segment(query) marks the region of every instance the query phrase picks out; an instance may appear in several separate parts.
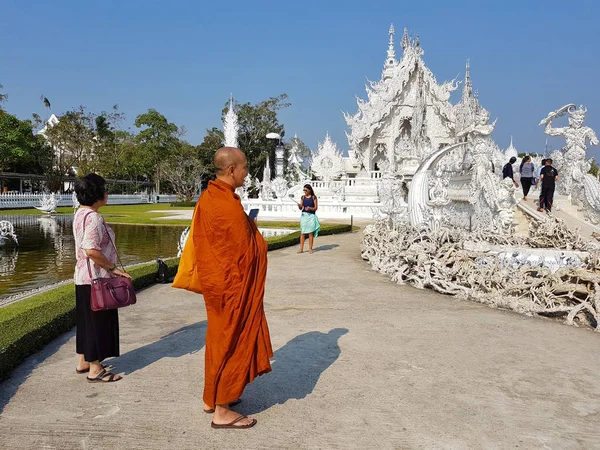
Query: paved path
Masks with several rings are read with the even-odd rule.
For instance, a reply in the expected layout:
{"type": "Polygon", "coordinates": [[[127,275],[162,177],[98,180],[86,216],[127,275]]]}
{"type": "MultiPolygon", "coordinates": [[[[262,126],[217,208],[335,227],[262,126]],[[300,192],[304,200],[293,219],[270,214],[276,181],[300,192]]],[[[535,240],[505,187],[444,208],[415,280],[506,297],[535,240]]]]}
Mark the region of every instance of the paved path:
{"type": "Polygon", "coordinates": [[[551,449],[600,448],[600,368],[599,335],[589,330],[570,327],[548,320],[531,318],[392,283],[372,270],[359,256],[360,233],[318,238],[316,254],[296,254],[295,247],[271,253],[265,304],[275,351],[273,370],[248,387],[239,411],[252,414],[260,421],[254,429],[241,431],[211,430],[210,417],[202,412],[204,307],[200,296],[159,285],[142,292],[137,305],[121,312],[122,356],[113,361],[116,371],[126,374],[124,380],[114,384],[91,385],[75,372],[74,333],[67,334],[24,363],[9,382],[0,385],[0,446],[4,449],[303,449],[307,448],[406,449],[432,448],[475,449],[538,448],[551,449]]]}

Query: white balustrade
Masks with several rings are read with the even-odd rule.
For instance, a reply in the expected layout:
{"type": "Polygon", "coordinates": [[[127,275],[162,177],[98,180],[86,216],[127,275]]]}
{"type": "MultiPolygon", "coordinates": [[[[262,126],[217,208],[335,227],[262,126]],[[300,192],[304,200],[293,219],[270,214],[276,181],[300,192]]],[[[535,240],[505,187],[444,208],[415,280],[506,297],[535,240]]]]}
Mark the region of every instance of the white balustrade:
{"type": "MultiPolygon", "coordinates": [[[[371,219],[376,211],[384,206],[380,203],[354,202],[344,202],[326,201],[320,200],[317,215],[322,218],[348,219],[352,216],[359,218],[371,219]]],[[[249,199],[241,201],[245,211],[248,212],[252,209],[259,209],[259,213],[258,217],[277,218],[286,218],[299,217],[301,212],[295,202],[286,201],[269,201],[257,199],[249,199]]]]}
{"type": "MultiPolygon", "coordinates": [[[[160,203],[170,203],[179,201],[176,195],[159,194],[159,195],[143,193],[141,194],[128,194],[124,195],[118,194],[109,194],[108,205],[135,204],[160,203]]],[[[0,209],[9,209],[32,208],[41,204],[42,194],[24,193],[14,193],[10,192],[0,194],[0,209]]],[[[58,202],[57,207],[73,207],[72,194],[57,194],[58,202]]],[[[195,196],[193,201],[197,200],[199,196],[195,196]]]]}

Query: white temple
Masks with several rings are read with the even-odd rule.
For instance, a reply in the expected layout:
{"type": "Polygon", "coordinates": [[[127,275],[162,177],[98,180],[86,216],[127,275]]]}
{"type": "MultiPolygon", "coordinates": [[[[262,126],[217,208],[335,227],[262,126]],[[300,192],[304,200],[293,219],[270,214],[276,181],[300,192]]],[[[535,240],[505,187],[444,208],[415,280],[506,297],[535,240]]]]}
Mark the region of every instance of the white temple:
{"type": "MultiPolygon", "coordinates": [[[[291,178],[289,170],[284,184],[278,174],[276,183],[266,169],[261,185],[260,199],[244,199],[244,206],[248,209],[259,207],[262,216],[288,217],[298,213],[296,203],[302,194],[303,183],[311,182],[320,201],[319,212],[322,217],[347,217],[351,215],[367,218],[384,215],[388,217],[405,217],[412,207],[411,223],[420,224],[431,220],[432,213],[438,218],[450,201],[463,225],[476,215],[484,217],[490,209],[496,212],[513,206],[511,199],[502,200],[509,192],[500,186],[500,175],[506,156],[490,137],[496,122],[489,124],[490,115],[480,104],[471,82],[469,60],[467,64],[461,99],[454,106],[449,100],[460,83],[454,80],[440,84],[423,60],[423,51],[417,38],[411,37],[405,29],[401,42],[402,54],[400,60],[396,58],[393,25],[389,31],[389,43],[381,79],[366,86],[367,100],[357,99],[358,111],[353,115],[345,114],[349,149],[346,157],[327,133],[313,157],[310,169],[316,180],[291,178]],[[418,187],[409,198],[415,175],[424,164],[429,174],[421,173],[418,187]],[[476,202],[474,194],[482,198],[476,213],[468,202],[476,202]],[[488,194],[473,186],[482,182],[488,194]]],[[[290,151],[287,167],[298,166],[296,152],[290,151]]]]}
{"type": "Polygon", "coordinates": [[[366,173],[379,172],[391,172],[402,175],[412,175],[425,155],[456,141],[456,121],[454,109],[449,101],[451,92],[457,89],[457,84],[450,82],[439,84],[422,59],[423,51],[417,38],[410,37],[405,29],[401,44],[403,52],[400,62],[396,58],[394,40],[394,28],[392,24],[389,31],[389,45],[380,82],[371,82],[366,87],[368,100],[357,99],[358,111],[355,115],[346,114],[345,118],[350,130],[347,135],[350,148],[349,153],[355,173],[364,169],[366,173]]]}

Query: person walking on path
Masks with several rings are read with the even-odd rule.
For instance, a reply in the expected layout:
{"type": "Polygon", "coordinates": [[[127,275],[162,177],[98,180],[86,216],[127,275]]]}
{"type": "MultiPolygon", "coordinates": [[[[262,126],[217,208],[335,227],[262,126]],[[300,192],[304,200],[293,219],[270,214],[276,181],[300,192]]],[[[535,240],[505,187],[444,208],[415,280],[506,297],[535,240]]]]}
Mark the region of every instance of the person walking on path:
{"type": "Polygon", "coordinates": [[[308,234],[309,244],[309,253],[313,254],[313,247],[314,237],[317,237],[320,230],[320,224],[315,212],[318,210],[318,201],[310,184],[306,184],[303,189],[304,193],[298,206],[302,212],[300,226],[301,230],[300,243],[300,248],[298,253],[303,253],[305,238],[308,234]]]}
{"type": "Polygon", "coordinates": [[[516,162],[517,158],[515,157],[511,157],[508,163],[503,167],[502,178],[502,179],[509,178],[514,181],[513,182],[516,188],[517,186],[518,188],[518,183],[514,180],[513,165],[516,162]]]}
{"type": "Polygon", "coordinates": [[[552,159],[546,159],[545,164],[540,173],[542,185],[540,197],[540,202],[538,211],[546,211],[547,213],[551,212],[555,187],[555,183],[558,179],[558,172],[552,165],[552,159]]]}
{"type": "Polygon", "coordinates": [[[522,160],[520,167],[520,176],[522,188],[524,196],[523,198],[526,202],[527,196],[531,188],[535,181],[534,176],[534,165],[531,161],[531,157],[527,154],[522,160]]]}
{"type": "Polygon", "coordinates": [[[96,174],[90,174],[76,180],[74,189],[77,199],[81,206],[74,215],[73,230],[75,241],[76,263],[74,276],[76,296],[76,352],[78,356],[78,364],[76,370],[78,374],[88,373],[87,378],[89,382],[118,382],[122,377],[112,373],[101,363],[105,358],[120,356],[118,314],[117,309],[102,311],[91,311],[91,294],[92,274],[101,278],[115,276],[132,277],[116,267],[117,251],[114,245],[114,233],[97,210],[106,204],[108,199],[104,178],[96,174]],[[90,263],[88,271],[88,258],[90,263]]]}
{"type": "Polygon", "coordinates": [[[240,402],[240,398],[246,386],[258,376],[271,371],[270,358],[274,355],[263,305],[267,268],[267,245],[255,223],[245,212],[235,189],[242,186],[248,172],[246,157],[238,148],[224,147],[215,152],[214,163],[217,179],[209,183],[196,205],[188,239],[182,254],[178,271],[172,286],[203,294],[208,322],[206,337],[204,393],[204,412],[214,415],[210,426],[221,429],[240,429],[253,427],[257,421],[229,409],[240,402]]]}

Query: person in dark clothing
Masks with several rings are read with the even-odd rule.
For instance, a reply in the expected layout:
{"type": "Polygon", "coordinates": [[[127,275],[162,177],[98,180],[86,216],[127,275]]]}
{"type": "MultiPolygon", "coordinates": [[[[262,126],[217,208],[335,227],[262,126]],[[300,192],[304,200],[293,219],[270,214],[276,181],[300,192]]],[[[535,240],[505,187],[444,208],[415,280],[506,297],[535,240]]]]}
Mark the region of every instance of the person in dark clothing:
{"type": "Polygon", "coordinates": [[[513,168],[513,164],[517,161],[517,157],[511,157],[508,163],[503,167],[502,178],[504,179],[506,178],[510,178],[514,183],[515,187],[519,186],[517,182],[514,179],[513,168]]]}
{"type": "Polygon", "coordinates": [[[558,179],[558,172],[552,165],[552,159],[546,159],[545,164],[540,173],[542,185],[540,197],[540,203],[538,211],[542,211],[545,209],[547,213],[551,212],[552,205],[555,188],[555,184],[558,179]]]}

